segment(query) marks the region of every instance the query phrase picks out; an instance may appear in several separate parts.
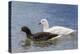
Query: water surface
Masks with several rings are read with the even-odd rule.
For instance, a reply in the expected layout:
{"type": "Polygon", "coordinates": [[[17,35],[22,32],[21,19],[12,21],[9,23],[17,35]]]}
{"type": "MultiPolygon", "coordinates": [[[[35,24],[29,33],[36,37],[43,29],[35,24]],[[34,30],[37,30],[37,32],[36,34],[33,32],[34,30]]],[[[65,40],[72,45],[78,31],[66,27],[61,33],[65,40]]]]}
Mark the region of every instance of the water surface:
{"type": "Polygon", "coordinates": [[[77,33],[73,34],[75,35],[72,34],[68,36],[64,36],[56,40],[56,42],[54,41],[52,41],[56,43],[52,45],[50,45],[46,47],[43,46],[43,47],[36,46],[35,44],[32,44],[26,48],[22,47],[22,40],[23,42],[26,38],[26,34],[23,32],[21,32],[21,27],[23,26],[27,26],[31,29],[32,33],[41,32],[42,30],[42,26],[38,25],[38,23],[39,23],[41,19],[46,18],[48,20],[50,27],[55,26],[62,26],[67,27],[73,29],[77,31],[78,27],[77,29],[77,6],[75,5],[71,5],[55,4],[50,4],[36,3],[20,2],[12,2],[12,9],[11,24],[11,31],[12,47],[12,52],[25,52],[38,51],[42,51],[57,50],[61,50],[72,49],[76,49],[77,47],[77,33]]]}

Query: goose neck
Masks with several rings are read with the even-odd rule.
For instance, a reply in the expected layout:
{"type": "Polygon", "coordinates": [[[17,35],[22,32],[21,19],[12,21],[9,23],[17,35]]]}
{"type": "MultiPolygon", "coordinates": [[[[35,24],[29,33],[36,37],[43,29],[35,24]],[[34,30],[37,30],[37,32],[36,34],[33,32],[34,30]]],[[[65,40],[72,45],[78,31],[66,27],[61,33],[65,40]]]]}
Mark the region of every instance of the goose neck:
{"type": "Polygon", "coordinates": [[[43,25],[43,29],[44,31],[50,28],[49,27],[48,21],[47,23],[43,25]]]}

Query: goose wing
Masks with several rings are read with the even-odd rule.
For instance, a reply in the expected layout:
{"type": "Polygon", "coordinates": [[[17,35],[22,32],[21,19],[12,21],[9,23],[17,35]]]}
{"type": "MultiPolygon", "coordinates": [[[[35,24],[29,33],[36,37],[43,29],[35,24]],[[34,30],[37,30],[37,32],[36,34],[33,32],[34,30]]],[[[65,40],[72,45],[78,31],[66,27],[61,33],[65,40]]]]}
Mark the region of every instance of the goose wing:
{"type": "Polygon", "coordinates": [[[58,34],[54,34],[46,32],[39,32],[41,33],[37,33],[33,35],[33,40],[41,41],[45,41],[57,36],[58,36],[58,34]]]}
{"type": "Polygon", "coordinates": [[[62,34],[67,35],[73,32],[74,32],[74,30],[69,28],[59,26],[55,26],[50,28],[44,31],[57,34],[62,34]]]}

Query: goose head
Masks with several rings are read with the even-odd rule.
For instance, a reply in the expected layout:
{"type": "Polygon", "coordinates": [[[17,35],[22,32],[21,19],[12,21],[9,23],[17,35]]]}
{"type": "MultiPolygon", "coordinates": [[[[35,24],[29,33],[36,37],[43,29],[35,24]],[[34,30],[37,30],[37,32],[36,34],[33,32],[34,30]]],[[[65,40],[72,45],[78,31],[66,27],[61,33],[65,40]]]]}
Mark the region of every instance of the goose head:
{"type": "Polygon", "coordinates": [[[39,24],[45,25],[47,22],[48,24],[47,19],[41,19],[41,20],[39,24]]]}
{"type": "Polygon", "coordinates": [[[31,35],[32,34],[30,30],[27,26],[23,26],[21,29],[21,31],[25,32],[27,35],[31,35]]]}
{"type": "Polygon", "coordinates": [[[41,19],[40,23],[38,24],[43,26],[43,30],[45,30],[49,28],[49,25],[47,19],[41,19]]]}

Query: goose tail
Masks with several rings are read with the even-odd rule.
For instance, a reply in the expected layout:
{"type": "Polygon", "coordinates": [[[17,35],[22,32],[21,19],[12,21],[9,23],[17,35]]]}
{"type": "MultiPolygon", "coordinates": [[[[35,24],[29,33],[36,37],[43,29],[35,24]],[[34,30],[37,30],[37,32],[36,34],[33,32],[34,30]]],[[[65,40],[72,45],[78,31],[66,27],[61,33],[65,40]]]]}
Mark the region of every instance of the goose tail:
{"type": "Polygon", "coordinates": [[[61,37],[64,35],[59,35],[56,37],[54,37],[49,40],[53,40],[61,37]]]}
{"type": "Polygon", "coordinates": [[[76,30],[73,30],[69,32],[65,35],[68,35],[76,32],[76,30]]]}

